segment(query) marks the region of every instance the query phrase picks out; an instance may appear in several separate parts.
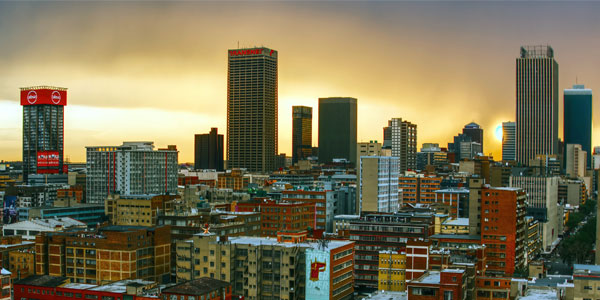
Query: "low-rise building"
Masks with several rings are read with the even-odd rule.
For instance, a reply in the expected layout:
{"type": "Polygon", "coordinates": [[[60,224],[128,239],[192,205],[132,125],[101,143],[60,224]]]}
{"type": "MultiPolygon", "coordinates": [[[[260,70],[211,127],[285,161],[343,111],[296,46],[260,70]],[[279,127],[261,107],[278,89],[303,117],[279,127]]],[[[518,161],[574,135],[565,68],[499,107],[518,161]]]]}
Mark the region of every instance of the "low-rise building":
{"type": "Polygon", "coordinates": [[[50,206],[32,207],[26,207],[18,208],[18,216],[20,221],[35,219],[37,218],[42,219],[49,219],[69,217],[84,223],[90,226],[95,226],[106,221],[105,210],[104,205],[92,204],[74,204],[73,206],[65,207],[50,206]]]}
{"type": "Polygon", "coordinates": [[[88,226],[84,223],[68,217],[65,218],[49,219],[35,219],[6,225],[2,228],[4,236],[11,236],[20,235],[26,240],[34,240],[39,233],[46,232],[59,232],[68,229],[76,229],[78,228],[83,229],[88,226]]]}
{"type": "Polygon", "coordinates": [[[378,288],[379,291],[392,291],[397,292],[402,291],[406,291],[406,253],[394,251],[379,251],[379,265],[378,288]]]}
{"type": "Polygon", "coordinates": [[[316,216],[316,205],[313,203],[299,202],[277,201],[266,199],[261,201],[241,203],[236,203],[236,211],[243,212],[259,212],[261,216],[261,236],[270,237],[277,237],[278,232],[285,231],[292,232],[307,231],[312,228],[315,228],[316,216]]]}
{"type": "Polygon", "coordinates": [[[219,300],[228,300],[232,299],[232,288],[230,283],[225,281],[215,279],[207,277],[201,278],[181,283],[166,288],[161,291],[163,299],[185,299],[192,300],[190,299],[219,300]]]}
{"type": "Polygon", "coordinates": [[[596,299],[600,298],[600,265],[591,265],[573,264],[573,271],[574,296],[573,300],[577,300],[596,299]]]}
{"type": "Polygon", "coordinates": [[[158,215],[162,212],[171,212],[173,209],[173,201],[180,196],[170,195],[126,195],[112,194],[104,201],[105,207],[105,212],[109,220],[112,225],[131,226],[156,226],[158,223],[158,215]]]}
{"type": "Polygon", "coordinates": [[[423,275],[407,284],[408,288],[408,300],[426,300],[434,299],[438,300],[459,299],[466,299],[466,284],[465,271],[461,269],[447,269],[440,271],[427,271],[423,275]]]}

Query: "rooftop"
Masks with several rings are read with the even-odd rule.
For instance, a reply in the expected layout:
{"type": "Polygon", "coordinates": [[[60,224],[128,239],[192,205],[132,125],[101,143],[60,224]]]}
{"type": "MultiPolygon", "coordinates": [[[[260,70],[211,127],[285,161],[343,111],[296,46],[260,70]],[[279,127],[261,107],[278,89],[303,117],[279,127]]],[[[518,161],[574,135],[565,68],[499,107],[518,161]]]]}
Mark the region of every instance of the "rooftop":
{"type": "Polygon", "coordinates": [[[70,279],[66,277],[61,277],[45,275],[33,275],[15,282],[13,284],[37,286],[42,287],[57,287],[69,283],[70,279]]]}
{"type": "Polygon", "coordinates": [[[515,299],[524,300],[560,300],[557,296],[557,291],[553,289],[542,289],[528,288],[525,295],[526,296],[518,297],[515,299]]]}
{"type": "MultiPolygon", "coordinates": [[[[278,242],[276,238],[266,237],[230,237],[229,240],[232,244],[247,244],[257,246],[262,245],[266,245],[288,247],[301,247],[318,249],[320,243],[314,242],[295,243],[285,242],[278,242]]],[[[327,249],[330,250],[345,246],[353,243],[352,241],[338,240],[330,240],[327,244],[327,249]]],[[[207,235],[201,234],[195,234],[202,237],[207,235]]]]}
{"type": "Polygon", "coordinates": [[[581,275],[600,275],[600,265],[592,265],[578,264],[574,264],[573,267],[573,272],[574,276],[581,275]]]}
{"type": "Polygon", "coordinates": [[[415,283],[434,284],[439,284],[440,282],[440,275],[441,275],[439,271],[428,271],[423,275],[415,280],[411,281],[415,283]]]}
{"type": "Polygon", "coordinates": [[[443,222],[443,225],[462,226],[468,226],[469,224],[469,218],[456,218],[458,219],[445,220],[447,221],[443,222]]]}
{"type": "Polygon", "coordinates": [[[434,239],[456,239],[475,240],[479,240],[482,238],[478,235],[472,235],[444,234],[435,234],[437,235],[433,235],[429,238],[434,239]]]}
{"type": "Polygon", "coordinates": [[[170,293],[184,295],[204,295],[208,293],[219,289],[225,287],[229,286],[229,283],[220,280],[204,277],[199,279],[185,282],[162,290],[163,293],[170,293]]]}
{"type": "Polygon", "coordinates": [[[395,292],[383,291],[379,291],[367,297],[360,298],[358,299],[371,300],[391,300],[389,299],[396,300],[407,300],[408,296],[407,292],[395,292]]]}

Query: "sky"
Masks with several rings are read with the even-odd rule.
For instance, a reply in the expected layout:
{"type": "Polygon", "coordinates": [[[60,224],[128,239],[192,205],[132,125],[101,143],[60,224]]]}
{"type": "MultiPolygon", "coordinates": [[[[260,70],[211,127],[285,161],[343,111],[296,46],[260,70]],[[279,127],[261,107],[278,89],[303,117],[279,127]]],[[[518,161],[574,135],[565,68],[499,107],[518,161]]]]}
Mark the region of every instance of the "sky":
{"type": "MultiPolygon", "coordinates": [[[[85,162],[85,145],[119,145],[124,141],[154,141],[158,148],[175,143],[180,151],[179,162],[193,162],[193,136],[217,126],[220,133],[226,133],[227,50],[242,47],[265,46],[279,51],[279,152],[291,154],[291,106],[299,105],[313,106],[313,145],[318,146],[318,97],[352,96],[358,99],[358,141],[383,140],[382,129],[390,118],[398,117],[418,124],[418,145],[428,142],[440,143],[444,148],[466,123],[475,122],[484,128],[484,152],[501,159],[501,142],[493,136],[501,121],[515,120],[515,61],[521,45],[547,44],[552,45],[558,65],[562,125],[562,90],[578,82],[594,90],[600,86],[600,2],[453,2],[141,2],[66,2],[0,2],[0,160],[20,160],[22,155],[22,110],[18,101],[20,86],[50,85],[68,88],[68,104],[65,108],[65,157],[74,162],[85,162]]],[[[600,143],[598,104],[594,102],[594,146],[600,143]]]]}

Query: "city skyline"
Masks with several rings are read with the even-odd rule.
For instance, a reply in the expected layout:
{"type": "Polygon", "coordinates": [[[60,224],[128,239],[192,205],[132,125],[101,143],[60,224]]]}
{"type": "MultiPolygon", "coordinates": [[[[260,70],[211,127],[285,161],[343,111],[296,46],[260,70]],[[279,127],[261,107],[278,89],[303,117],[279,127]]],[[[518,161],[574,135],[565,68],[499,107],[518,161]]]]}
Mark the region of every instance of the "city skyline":
{"type": "MultiPolygon", "coordinates": [[[[279,51],[279,152],[292,156],[292,105],[312,106],[318,116],[318,98],[339,96],[358,98],[358,142],[372,140],[383,142],[382,130],[387,120],[396,117],[410,120],[419,126],[418,149],[425,142],[439,143],[443,148],[463,126],[473,121],[482,125],[487,152],[501,159],[501,141],[493,138],[496,127],[504,121],[515,121],[515,62],[521,45],[548,44],[554,48],[555,57],[560,66],[559,84],[560,128],[562,128],[563,90],[577,83],[596,90],[600,58],[585,49],[596,49],[598,41],[584,38],[600,28],[593,18],[600,10],[600,4],[586,3],[564,10],[566,4],[554,3],[421,3],[351,3],[273,4],[207,3],[153,3],[140,7],[126,2],[112,6],[99,3],[80,4],[48,3],[1,3],[0,8],[0,35],[6,38],[6,46],[0,49],[0,61],[5,67],[0,73],[1,159],[22,160],[22,109],[18,102],[20,87],[43,84],[69,88],[70,105],[65,108],[65,158],[78,162],[85,161],[85,146],[115,145],[125,141],[150,140],[160,147],[177,144],[181,162],[193,162],[194,134],[207,132],[213,127],[226,132],[226,88],[227,50],[239,47],[265,46],[279,51]],[[261,32],[241,25],[258,21],[273,25],[261,32]],[[157,24],[150,24],[144,19],[160,14],[157,24]],[[474,28],[470,25],[481,18],[488,20],[474,28]],[[331,25],[331,11],[337,12],[335,25],[331,25]],[[311,19],[299,26],[294,22],[311,19]],[[439,17],[448,22],[432,22],[439,17]],[[240,14],[254,9],[256,13],[240,14]]],[[[318,144],[318,121],[313,120],[313,146],[318,144]]],[[[600,140],[593,137],[593,146],[600,140]]]]}

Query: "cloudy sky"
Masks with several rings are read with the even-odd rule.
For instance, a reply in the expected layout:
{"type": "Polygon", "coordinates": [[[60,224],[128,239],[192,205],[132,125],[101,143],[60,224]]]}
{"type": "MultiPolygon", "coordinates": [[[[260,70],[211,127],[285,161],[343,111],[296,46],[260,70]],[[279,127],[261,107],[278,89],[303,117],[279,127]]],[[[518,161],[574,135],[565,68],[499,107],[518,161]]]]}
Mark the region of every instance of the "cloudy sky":
{"type": "MultiPolygon", "coordinates": [[[[500,142],[494,138],[494,131],[501,122],[515,119],[515,61],[521,45],[549,44],[554,48],[560,71],[560,91],[578,81],[595,90],[600,84],[600,2],[447,2],[123,2],[0,2],[0,160],[21,160],[22,109],[18,103],[18,88],[33,85],[54,85],[68,88],[68,105],[65,109],[65,154],[72,161],[85,161],[85,145],[120,145],[123,140],[150,140],[160,147],[175,143],[180,151],[180,162],[193,161],[193,134],[209,132],[211,126],[226,132],[226,95],[227,49],[264,45],[279,51],[279,152],[290,154],[291,150],[291,106],[306,105],[315,107],[313,142],[317,146],[317,98],[333,96],[358,97],[358,141],[382,140],[382,128],[390,117],[400,117],[418,124],[418,144],[436,142],[444,145],[470,121],[480,123],[485,131],[485,151],[500,159],[500,142]]],[[[600,144],[600,130],[594,130],[594,145],[600,144]]],[[[596,121],[598,104],[594,104],[596,121]]]]}

